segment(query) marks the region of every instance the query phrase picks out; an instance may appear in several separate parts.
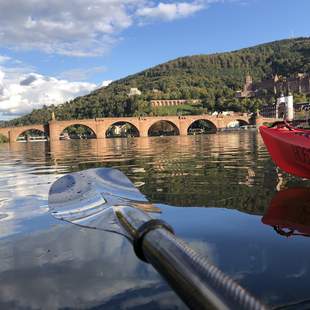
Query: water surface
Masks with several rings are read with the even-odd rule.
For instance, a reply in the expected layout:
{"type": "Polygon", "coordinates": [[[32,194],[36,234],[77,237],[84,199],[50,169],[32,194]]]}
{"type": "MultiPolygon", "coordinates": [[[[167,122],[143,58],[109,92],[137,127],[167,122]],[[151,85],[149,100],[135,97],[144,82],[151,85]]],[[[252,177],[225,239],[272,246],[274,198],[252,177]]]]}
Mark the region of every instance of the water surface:
{"type": "MultiPolygon", "coordinates": [[[[114,167],[124,172],[148,199],[162,209],[161,217],[170,223],[178,234],[225,272],[234,278],[256,296],[272,306],[296,302],[310,298],[309,288],[310,278],[310,239],[303,236],[285,236],[278,233],[270,226],[262,223],[262,216],[267,214],[272,198],[281,190],[298,187],[310,187],[309,182],[286,175],[274,166],[258,134],[254,131],[245,131],[202,136],[60,141],[55,143],[16,143],[0,145],[0,308],[39,309],[73,308],[136,309],[185,309],[184,305],[150,266],[139,261],[135,256],[127,240],[115,234],[81,228],[55,219],[48,212],[47,200],[49,187],[58,178],[67,173],[94,167],[114,167]]],[[[310,224],[310,220],[304,215],[302,226],[306,231],[310,224]]],[[[310,214],[310,210],[303,206],[303,214],[310,214]]]]}

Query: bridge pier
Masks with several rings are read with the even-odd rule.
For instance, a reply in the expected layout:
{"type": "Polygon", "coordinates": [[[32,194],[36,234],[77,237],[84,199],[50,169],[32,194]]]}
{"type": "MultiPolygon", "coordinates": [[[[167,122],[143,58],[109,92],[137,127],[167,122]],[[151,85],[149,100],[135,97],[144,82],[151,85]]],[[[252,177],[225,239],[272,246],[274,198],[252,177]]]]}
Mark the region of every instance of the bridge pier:
{"type": "Polygon", "coordinates": [[[104,120],[100,119],[96,120],[96,132],[95,132],[97,139],[105,139],[106,137],[106,132],[108,128],[105,123],[104,120]]]}
{"type": "Polygon", "coordinates": [[[12,130],[10,130],[8,134],[9,140],[10,142],[14,142],[18,140],[17,139],[18,136],[15,132],[13,128],[12,130]]]}
{"type": "Polygon", "coordinates": [[[58,141],[62,132],[62,131],[57,121],[55,120],[53,120],[49,122],[49,133],[50,141],[58,141]]]}
{"type": "Polygon", "coordinates": [[[149,126],[147,118],[143,117],[139,117],[138,126],[137,128],[139,132],[139,136],[142,137],[146,137],[148,136],[148,132],[149,126]]]}
{"type": "Polygon", "coordinates": [[[185,117],[180,116],[179,119],[179,125],[178,127],[180,136],[186,136],[188,133],[188,129],[189,125],[188,122],[185,117]]]}

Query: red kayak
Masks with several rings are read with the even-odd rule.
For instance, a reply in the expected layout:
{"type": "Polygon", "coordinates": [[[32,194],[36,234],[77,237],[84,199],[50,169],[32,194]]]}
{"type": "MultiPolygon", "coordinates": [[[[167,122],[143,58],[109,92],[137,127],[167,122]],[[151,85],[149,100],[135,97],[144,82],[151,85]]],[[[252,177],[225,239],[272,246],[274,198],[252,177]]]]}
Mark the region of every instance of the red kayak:
{"type": "Polygon", "coordinates": [[[259,129],[265,144],[272,158],[276,165],[288,173],[304,178],[310,179],[310,130],[298,129],[284,123],[280,123],[277,127],[271,127],[261,126],[259,129]]]}
{"type": "Polygon", "coordinates": [[[288,237],[296,235],[310,236],[310,188],[291,188],[278,192],[272,200],[268,209],[262,219],[262,223],[272,226],[275,230],[275,231],[281,235],[288,237]]]}

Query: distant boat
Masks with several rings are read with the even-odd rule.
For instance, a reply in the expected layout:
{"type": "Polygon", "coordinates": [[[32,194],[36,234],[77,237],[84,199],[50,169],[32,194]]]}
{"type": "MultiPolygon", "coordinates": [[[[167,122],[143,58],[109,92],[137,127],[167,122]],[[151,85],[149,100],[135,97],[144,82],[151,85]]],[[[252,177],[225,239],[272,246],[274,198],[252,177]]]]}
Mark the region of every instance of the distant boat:
{"type": "Polygon", "coordinates": [[[278,124],[277,127],[271,127],[261,126],[259,129],[265,144],[275,164],[286,172],[299,177],[310,179],[310,130],[306,130],[292,127],[284,122],[278,124]]]}
{"type": "Polygon", "coordinates": [[[70,140],[71,139],[68,133],[66,131],[64,134],[63,132],[60,136],[60,140],[70,140]]]}
{"type": "Polygon", "coordinates": [[[45,136],[22,136],[17,139],[17,142],[44,142],[48,141],[48,138],[45,136]]]}
{"type": "Polygon", "coordinates": [[[189,130],[189,134],[192,135],[197,135],[202,134],[204,133],[204,129],[200,128],[192,128],[189,130]]]}

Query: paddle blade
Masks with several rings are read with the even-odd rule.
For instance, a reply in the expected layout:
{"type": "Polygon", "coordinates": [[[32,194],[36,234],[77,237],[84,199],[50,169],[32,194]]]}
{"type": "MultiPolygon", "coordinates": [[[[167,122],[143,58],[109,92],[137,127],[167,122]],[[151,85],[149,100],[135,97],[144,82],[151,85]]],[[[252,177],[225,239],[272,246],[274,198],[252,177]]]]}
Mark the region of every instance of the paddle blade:
{"type": "MultiPolygon", "coordinates": [[[[152,206],[126,176],[118,170],[107,168],[99,168],[95,169],[91,169],[66,175],[57,180],[51,187],[49,192],[48,203],[50,212],[55,218],[88,228],[98,229],[106,231],[111,231],[127,235],[119,225],[114,213],[113,206],[131,206],[144,208],[146,206],[148,211],[152,210],[152,206]]],[[[158,211],[155,207],[152,211],[158,211]]]]}

